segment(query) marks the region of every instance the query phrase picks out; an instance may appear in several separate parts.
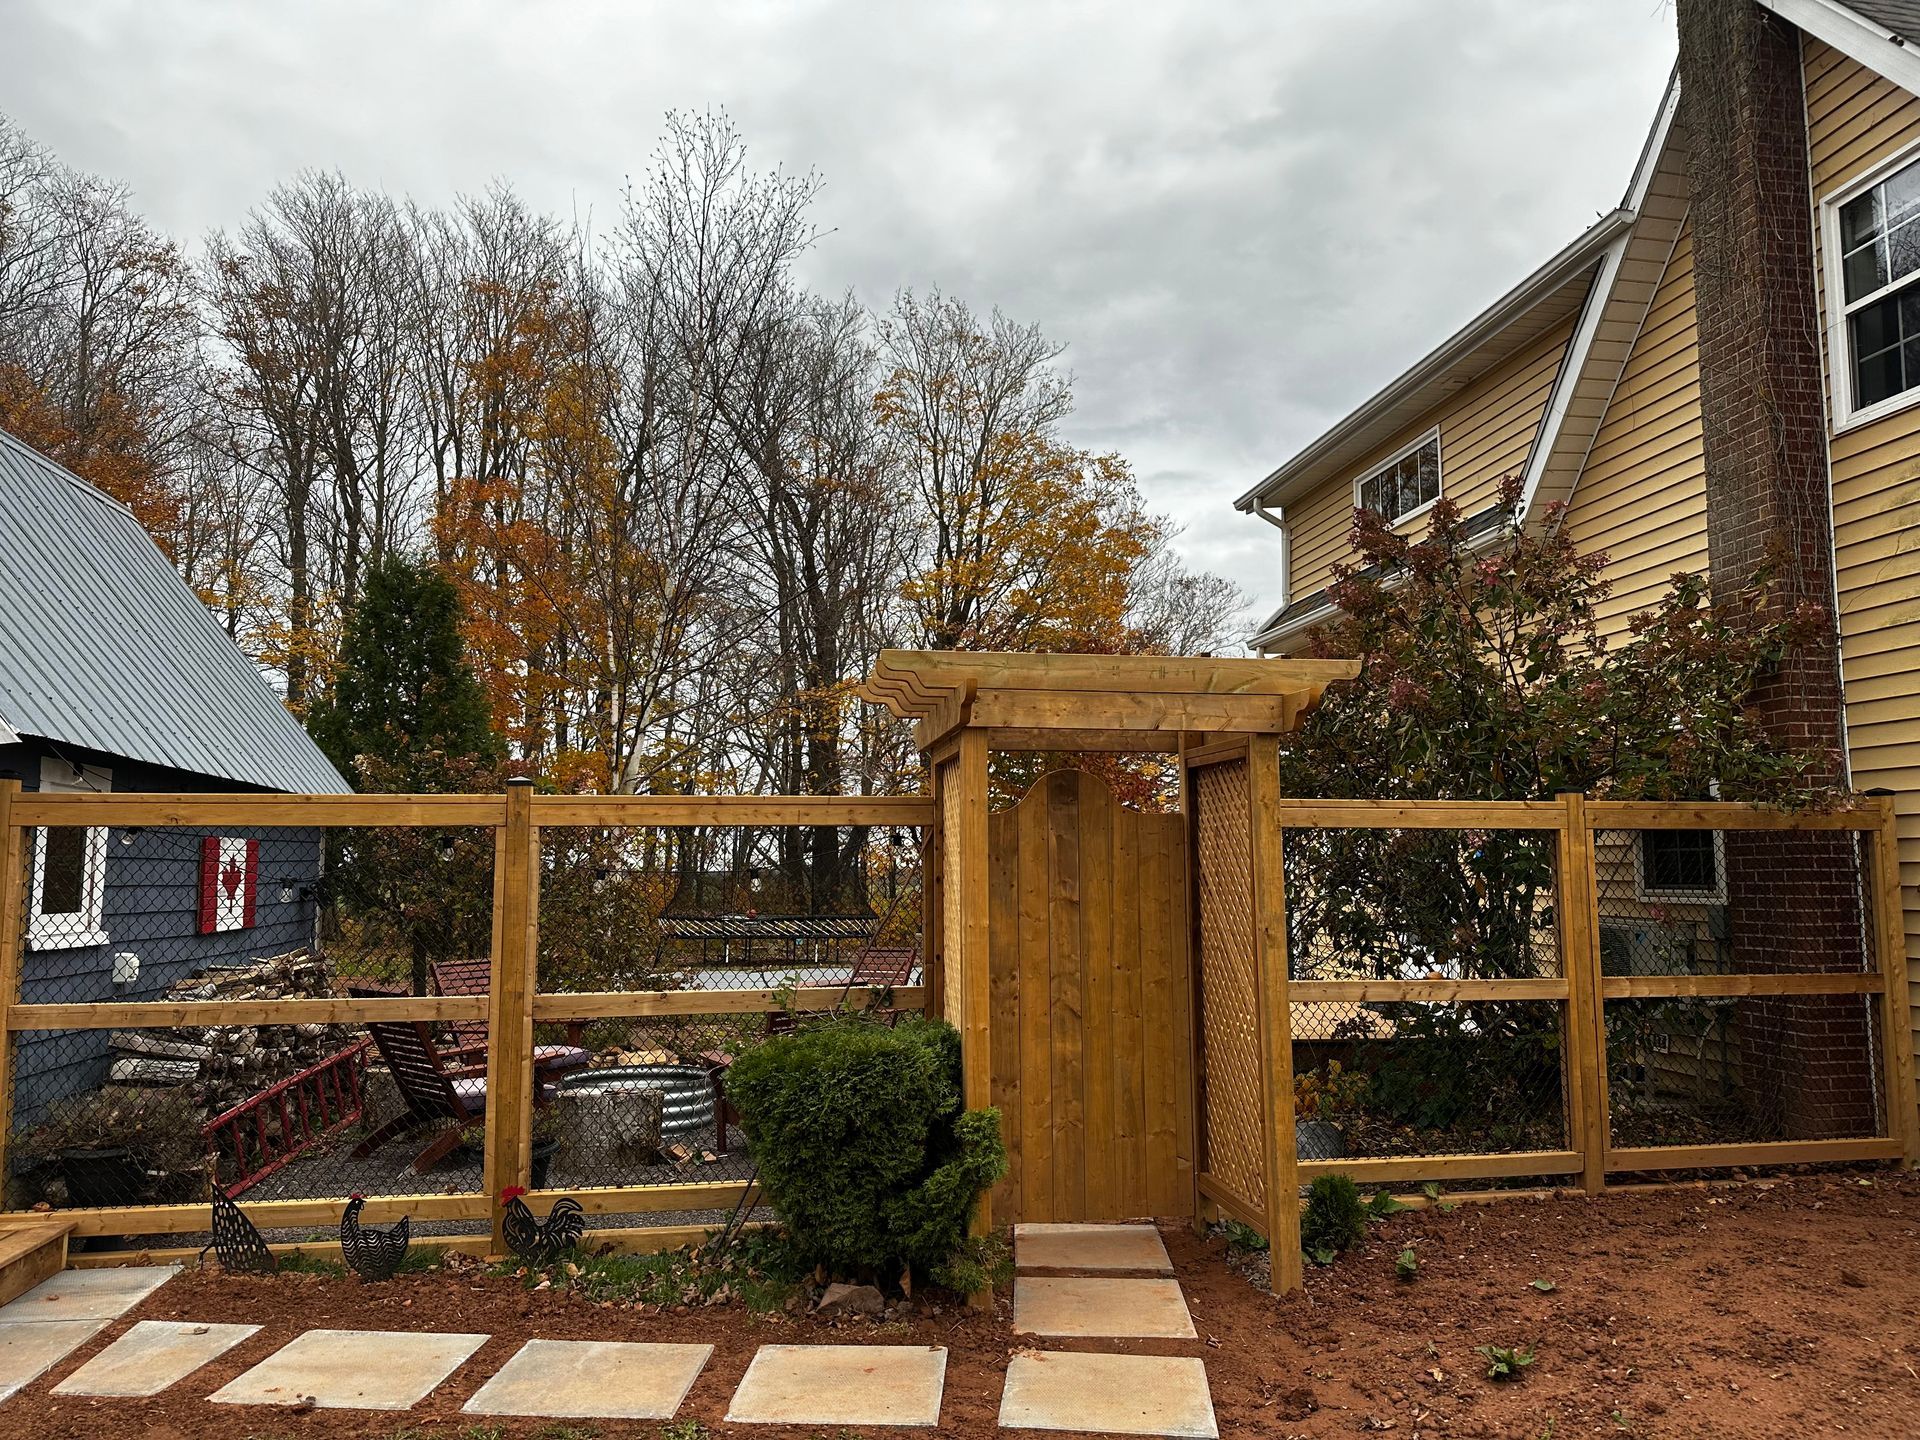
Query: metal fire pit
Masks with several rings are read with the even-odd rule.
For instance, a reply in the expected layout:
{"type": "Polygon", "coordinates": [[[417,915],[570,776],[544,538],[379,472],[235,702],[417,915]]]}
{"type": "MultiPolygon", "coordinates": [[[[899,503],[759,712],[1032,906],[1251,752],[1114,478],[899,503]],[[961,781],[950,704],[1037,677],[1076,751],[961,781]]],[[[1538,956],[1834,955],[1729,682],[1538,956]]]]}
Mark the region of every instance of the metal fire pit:
{"type": "Polygon", "coordinates": [[[577,1072],[558,1082],[562,1094],[628,1095],[646,1091],[657,1092],[662,1098],[661,1133],[667,1137],[713,1129],[716,1119],[715,1087],[709,1071],[701,1065],[658,1063],[615,1067],[577,1072]]]}

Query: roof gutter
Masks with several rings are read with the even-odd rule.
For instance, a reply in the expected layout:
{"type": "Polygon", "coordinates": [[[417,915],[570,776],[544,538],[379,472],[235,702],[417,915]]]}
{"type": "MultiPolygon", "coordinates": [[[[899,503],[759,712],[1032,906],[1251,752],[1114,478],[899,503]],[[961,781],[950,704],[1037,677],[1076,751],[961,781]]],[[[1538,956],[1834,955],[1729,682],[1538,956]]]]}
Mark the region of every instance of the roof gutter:
{"type": "Polygon", "coordinates": [[[1236,508],[1246,513],[1285,497],[1286,485],[1365,425],[1377,411],[1393,404],[1446,373],[1461,356],[1486,342],[1590,267],[1634,224],[1635,212],[1620,207],[1603,216],[1565,248],[1487,308],[1445,342],[1234,501],[1236,508]]]}

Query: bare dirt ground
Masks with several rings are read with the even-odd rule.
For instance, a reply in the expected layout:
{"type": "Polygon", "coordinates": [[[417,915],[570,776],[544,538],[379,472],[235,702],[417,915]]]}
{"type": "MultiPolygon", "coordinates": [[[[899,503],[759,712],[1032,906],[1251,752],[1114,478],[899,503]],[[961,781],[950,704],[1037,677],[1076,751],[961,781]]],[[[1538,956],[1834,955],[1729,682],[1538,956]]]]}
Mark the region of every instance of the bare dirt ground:
{"type": "MultiPolygon", "coordinates": [[[[1367,1244],[1332,1267],[1310,1271],[1305,1294],[1278,1301],[1227,1262],[1222,1241],[1163,1226],[1201,1338],[1198,1342],[1051,1342],[1054,1347],[1190,1354],[1206,1359],[1222,1435],[1231,1439],[1365,1435],[1499,1437],[1718,1437],[1895,1436],[1920,1432],[1920,1176],[1794,1177],[1742,1187],[1503,1202],[1403,1213],[1375,1226],[1367,1244]],[[1535,1347],[1538,1358],[1518,1381],[1489,1381],[1476,1345],[1535,1347]],[[1396,1279],[1395,1256],[1410,1247],[1419,1261],[1416,1279],[1396,1279]]],[[[715,1436],[842,1440],[832,1429],[727,1426],[720,1417],[755,1348],[762,1343],[927,1343],[950,1349],[946,1396],[939,1430],[857,1431],[858,1435],[992,1437],[1005,1362],[1018,1347],[1004,1294],[991,1313],[921,1303],[907,1319],[829,1324],[809,1317],[752,1315],[738,1306],[671,1311],[603,1306],[467,1271],[412,1276],[381,1285],[297,1276],[263,1280],[189,1272],[0,1408],[0,1435],[79,1440],[120,1433],[164,1440],[465,1440],[715,1436]],[[680,1414],[704,1430],[622,1422],[473,1422],[458,1406],[530,1336],[712,1342],[717,1350],[680,1414]],[[404,1414],[219,1407],[203,1397],[308,1327],[486,1331],[494,1338],[422,1405],[404,1414]],[[262,1333],[155,1400],[93,1402],[52,1397],[48,1390],[137,1317],[261,1323],[262,1333]]]]}

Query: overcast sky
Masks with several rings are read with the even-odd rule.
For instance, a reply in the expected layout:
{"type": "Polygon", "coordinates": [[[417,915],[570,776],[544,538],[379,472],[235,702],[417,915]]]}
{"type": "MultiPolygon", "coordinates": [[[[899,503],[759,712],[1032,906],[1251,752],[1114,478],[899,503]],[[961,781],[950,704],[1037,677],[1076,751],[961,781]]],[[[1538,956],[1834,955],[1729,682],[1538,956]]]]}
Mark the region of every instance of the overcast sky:
{"type": "Polygon", "coordinates": [[[882,305],[896,288],[933,286],[1041,325],[1067,349],[1076,384],[1075,441],[1129,456],[1152,504],[1182,521],[1190,558],[1271,596],[1274,532],[1231,508],[1232,497],[1416,359],[1620,199],[1674,56],[1673,13],[1664,0],[1252,0],[1248,3],[1045,4],[1038,0],[823,0],[764,3],[453,0],[0,0],[0,106],[72,164],[130,183],[145,214],[183,239],[235,222],[277,181],[304,167],[338,168],[356,183],[437,202],[504,176],[539,206],[610,223],[625,176],[641,172],[667,109],[725,107],[746,135],[755,165],[818,170],[825,237],[804,264],[810,282],[882,305]]]}

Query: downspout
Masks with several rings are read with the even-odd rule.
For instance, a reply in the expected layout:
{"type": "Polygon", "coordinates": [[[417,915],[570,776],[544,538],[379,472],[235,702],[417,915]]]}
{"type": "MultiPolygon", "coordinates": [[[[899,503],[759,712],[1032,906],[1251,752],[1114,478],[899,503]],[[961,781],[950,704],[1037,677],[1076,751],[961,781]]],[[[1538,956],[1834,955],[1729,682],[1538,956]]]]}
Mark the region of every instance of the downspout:
{"type": "Polygon", "coordinates": [[[1269,510],[1264,501],[1255,501],[1250,508],[1252,513],[1276,528],[1280,533],[1279,594],[1277,609],[1284,609],[1290,602],[1290,544],[1285,518],[1284,507],[1269,510]]]}

